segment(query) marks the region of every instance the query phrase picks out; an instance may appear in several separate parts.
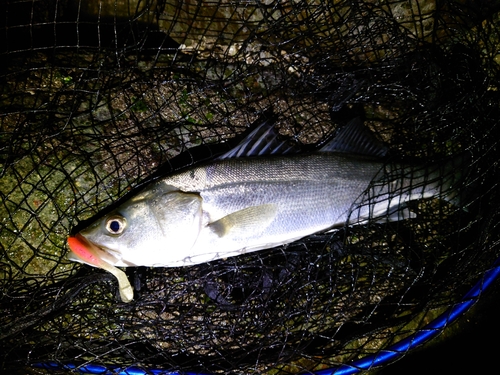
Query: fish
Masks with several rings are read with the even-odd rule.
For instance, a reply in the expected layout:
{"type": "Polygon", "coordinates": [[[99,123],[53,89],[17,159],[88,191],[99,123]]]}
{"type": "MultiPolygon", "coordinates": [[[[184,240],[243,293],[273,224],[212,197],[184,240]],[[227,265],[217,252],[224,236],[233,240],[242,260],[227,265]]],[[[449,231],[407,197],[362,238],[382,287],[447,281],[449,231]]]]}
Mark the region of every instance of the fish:
{"type": "Polygon", "coordinates": [[[357,225],[373,220],[382,222],[411,219],[416,216],[407,206],[410,201],[434,197],[458,204],[458,186],[461,181],[463,157],[452,157],[445,161],[417,166],[386,162],[388,147],[366,128],[360,118],[356,117],[343,127],[330,141],[311,151],[304,152],[294,139],[282,137],[276,130],[272,119],[261,119],[259,125],[233,149],[218,158],[173,173],[152,182],[112,211],[68,239],[70,259],[111,272],[117,278],[122,301],[127,302],[133,300],[133,291],[124,272],[117,267],[147,266],[152,267],[184,267],[227,258],[291,243],[309,235],[348,225],[357,225]]]}

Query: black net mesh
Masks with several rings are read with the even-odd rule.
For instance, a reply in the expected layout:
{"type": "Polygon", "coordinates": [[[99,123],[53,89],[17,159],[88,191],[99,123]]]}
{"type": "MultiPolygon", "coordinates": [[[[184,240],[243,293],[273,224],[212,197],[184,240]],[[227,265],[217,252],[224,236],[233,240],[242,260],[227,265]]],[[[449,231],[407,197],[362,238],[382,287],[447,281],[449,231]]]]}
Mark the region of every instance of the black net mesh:
{"type": "MultiPolygon", "coordinates": [[[[456,303],[493,263],[499,255],[498,168],[500,5],[493,1],[278,1],[194,1],[76,0],[22,1],[6,0],[0,4],[0,133],[1,369],[9,373],[48,373],[30,366],[41,361],[82,366],[93,362],[112,369],[128,367],[209,373],[299,373],[325,369],[375,353],[418,331],[445,309],[456,303]],[[279,131],[307,145],[323,141],[354,114],[365,116],[365,124],[390,147],[389,164],[398,161],[424,165],[465,152],[470,155],[461,206],[433,198],[409,203],[417,218],[386,223],[374,222],[344,227],[332,233],[317,234],[290,245],[190,267],[125,269],[135,289],[135,299],[126,305],[118,299],[115,278],[104,271],[68,261],[66,239],[73,227],[94,216],[151,176],[204,159],[218,145],[227,145],[263,114],[273,111],[279,131]]],[[[375,183],[367,197],[378,191],[375,183]]]]}

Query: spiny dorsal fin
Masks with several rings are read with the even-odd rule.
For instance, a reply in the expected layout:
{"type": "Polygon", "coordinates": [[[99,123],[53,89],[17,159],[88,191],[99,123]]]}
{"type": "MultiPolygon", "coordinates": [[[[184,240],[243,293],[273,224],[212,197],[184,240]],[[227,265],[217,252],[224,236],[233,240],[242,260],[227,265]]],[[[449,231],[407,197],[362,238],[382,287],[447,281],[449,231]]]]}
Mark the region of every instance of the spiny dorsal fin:
{"type": "Polygon", "coordinates": [[[245,157],[254,156],[295,154],[301,151],[300,146],[292,141],[293,140],[283,138],[276,130],[275,125],[275,116],[266,116],[266,118],[260,118],[261,123],[235,147],[217,159],[224,159],[245,157]]]}
{"type": "Polygon", "coordinates": [[[383,157],[387,154],[388,148],[373,135],[363,124],[361,118],[356,117],[343,127],[334,138],[322,147],[320,148],[319,152],[336,152],[360,154],[368,156],[383,157]]]}
{"type": "MultiPolygon", "coordinates": [[[[224,159],[256,156],[279,155],[289,155],[298,153],[303,151],[303,147],[299,144],[290,139],[285,138],[276,131],[275,124],[275,116],[272,115],[256,120],[261,123],[252,131],[235,147],[217,159],[224,159]]],[[[373,135],[363,124],[360,118],[356,117],[343,127],[342,127],[335,137],[316,151],[323,152],[332,152],[351,153],[376,157],[385,157],[389,149],[373,135]]]]}

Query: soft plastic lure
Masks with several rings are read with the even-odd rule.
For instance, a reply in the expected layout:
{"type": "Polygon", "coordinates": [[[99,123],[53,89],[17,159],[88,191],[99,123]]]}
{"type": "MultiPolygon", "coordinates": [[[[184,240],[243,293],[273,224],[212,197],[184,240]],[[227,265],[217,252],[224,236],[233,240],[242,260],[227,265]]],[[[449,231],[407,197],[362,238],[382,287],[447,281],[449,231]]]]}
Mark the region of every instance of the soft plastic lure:
{"type": "Polygon", "coordinates": [[[99,248],[86,239],[80,234],[68,238],[68,244],[72,251],[73,255],[79,259],[74,259],[89,265],[106,270],[115,276],[118,282],[120,296],[123,302],[130,302],[133,298],[133,290],[125,273],[116,267],[105,261],[106,255],[103,250],[99,248]]]}

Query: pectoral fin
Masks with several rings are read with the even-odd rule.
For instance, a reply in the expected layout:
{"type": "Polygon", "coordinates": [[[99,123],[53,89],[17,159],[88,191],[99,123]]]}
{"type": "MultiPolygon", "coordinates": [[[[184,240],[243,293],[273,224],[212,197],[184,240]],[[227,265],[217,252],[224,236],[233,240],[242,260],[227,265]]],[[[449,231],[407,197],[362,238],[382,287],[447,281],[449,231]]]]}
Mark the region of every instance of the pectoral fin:
{"type": "Polygon", "coordinates": [[[230,214],[210,224],[209,225],[210,229],[220,237],[231,235],[233,236],[238,234],[245,235],[252,233],[260,232],[267,228],[277,215],[277,207],[273,204],[263,204],[265,205],[254,206],[243,209],[230,214]]]}

